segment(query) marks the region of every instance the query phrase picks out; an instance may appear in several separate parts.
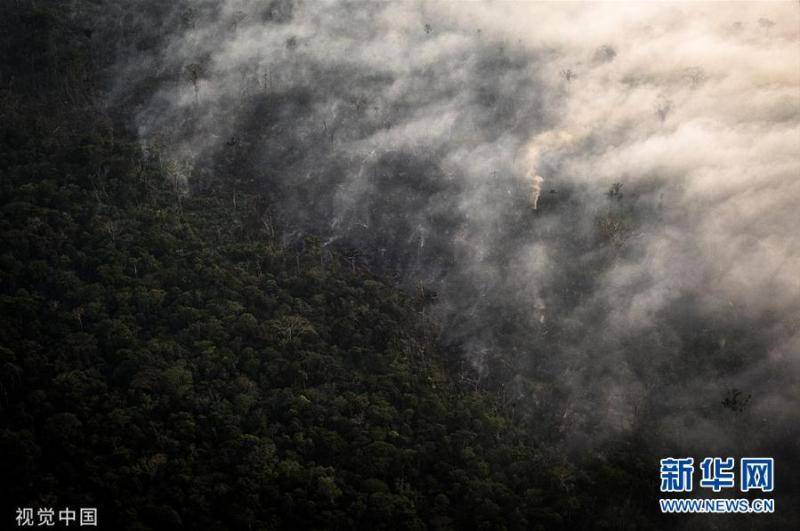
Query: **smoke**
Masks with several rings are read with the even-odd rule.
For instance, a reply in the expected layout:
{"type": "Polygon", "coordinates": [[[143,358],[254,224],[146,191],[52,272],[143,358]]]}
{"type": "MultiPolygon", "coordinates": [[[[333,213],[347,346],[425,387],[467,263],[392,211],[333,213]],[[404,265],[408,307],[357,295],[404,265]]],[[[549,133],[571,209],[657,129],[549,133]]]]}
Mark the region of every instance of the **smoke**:
{"type": "Polygon", "coordinates": [[[346,3],[230,0],[182,4],[162,20],[161,43],[153,54],[121,54],[115,97],[141,101],[136,121],[143,143],[163,145],[194,192],[202,192],[212,174],[235,182],[257,183],[287,226],[323,235],[326,241],[362,248],[371,268],[410,286],[421,281],[439,294],[432,313],[442,323],[442,342],[462,350],[478,387],[489,384],[519,403],[540,428],[580,449],[606,437],[637,430],[670,447],[711,451],[776,447],[797,436],[800,389],[800,242],[797,229],[800,191],[800,9],[796,3],[710,4],[346,3]],[[752,397],[746,404],[722,404],[737,389],[752,397]]]}
{"type": "Polygon", "coordinates": [[[528,177],[531,186],[530,199],[531,204],[534,210],[538,210],[538,203],[542,188],[542,183],[544,182],[544,178],[538,175],[533,174],[529,174],[528,177]]]}
{"type": "MultiPolygon", "coordinates": [[[[536,173],[542,163],[542,157],[549,152],[553,152],[557,149],[567,146],[573,139],[572,135],[564,131],[554,130],[549,130],[538,135],[529,145],[527,155],[532,171],[526,176],[530,185],[530,202],[534,210],[538,210],[538,202],[541,195],[544,178],[536,173]]],[[[568,76],[570,80],[574,74],[570,69],[568,76]]]]}

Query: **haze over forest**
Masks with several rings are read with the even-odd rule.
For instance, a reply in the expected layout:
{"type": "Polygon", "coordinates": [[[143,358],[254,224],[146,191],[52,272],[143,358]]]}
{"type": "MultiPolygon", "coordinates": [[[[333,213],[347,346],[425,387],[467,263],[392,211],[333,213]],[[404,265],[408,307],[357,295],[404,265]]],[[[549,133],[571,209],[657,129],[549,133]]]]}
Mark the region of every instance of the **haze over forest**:
{"type": "Polygon", "coordinates": [[[390,4],[203,2],[165,18],[168,38],[152,55],[121,55],[115,97],[124,98],[155,73],[159,84],[137,109],[136,122],[144,150],[161,141],[176,177],[189,189],[202,188],[204,174],[221,165],[235,179],[254,181],[273,201],[287,242],[309,231],[322,236],[326,245],[355,247],[368,268],[393,277],[409,289],[420,284],[438,295],[431,310],[442,324],[441,340],[462,350],[478,387],[486,378],[499,381],[506,395],[534,414],[549,416],[550,426],[580,448],[611,433],[645,427],[652,436],[694,451],[730,451],[735,444],[762,446],[797,435],[800,357],[800,242],[797,235],[800,164],[800,12],[796,4],[460,4],[407,2],[390,4]],[[741,422],[730,424],[718,404],[734,388],[752,396],[741,422]]]}
{"type": "MultiPolygon", "coordinates": [[[[73,361],[49,361],[30,386],[44,388],[73,372],[127,406],[33,407],[40,397],[20,390],[35,369],[32,331],[10,321],[4,334],[6,414],[8,455],[41,455],[53,422],[112,418],[160,418],[177,442],[171,447],[143,428],[118,477],[150,477],[114,486],[105,507],[123,507],[116,492],[170,492],[162,502],[143,495],[130,511],[144,527],[327,527],[370,527],[391,517],[408,527],[463,527],[456,504],[475,506],[470,489],[453,488],[443,500],[430,493],[468,482],[454,472],[420,480],[409,464],[368,474],[343,457],[364,446],[319,419],[356,418],[365,438],[414,451],[418,465],[441,438],[456,447],[454,460],[484,459],[468,473],[492,476],[491,507],[473,521],[489,528],[596,526],[670,526],[639,506],[634,493],[598,521],[588,520],[606,478],[591,484],[593,462],[623,483],[657,483],[654,457],[773,456],[783,525],[797,518],[800,419],[800,10],[798,2],[628,3],[220,1],[76,1],[58,8],[30,1],[3,8],[9,24],[41,32],[28,49],[23,31],[3,38],[5,122],[4,242],[36,229],[20,202],[62,210],[41,179],[54,182],[73,209],[80,258],[40,257],[29,249],[9,251],[8,264],[44,260],[47,272],[66,268],[87,285],[108,291],[100,312],[87,301],[103,298],[90,288],[69,296],[6,264],[4,315],[16,315],[29,292],[68,323],[47,333],[79,352],[73,361]],[[231,479],[217,512],[193,518],[181,501],[192,497],[165,472],[196,474],[224,466],[186,450],[195,443],[213,453],[229,439],[176,429],[178,410],[211,431],[215,414],[236,419],[230,441],[252,436],[269,481],[257,478],[245,487],[231,479]],[[514,472],[515,458],[490,456],[488,447],[501,440],[534,447],[536,471],[514,472]],[[117,294],[141,284],[162,293],[126,318],[117,294]],[[472,443],[457,443],[458,422],[443,412],[461,407],[474,422],[472,443]],[[114,318],[123,323],[137,348],[102,341],[114,318]],[[430,395],[432,417],[399,421],[430,395]],[[322,425],[354,446],[335,446],[313,430],[322,425]],[[238,507],[239,490],[253,487],[250,508],[238,507]],[[381,387],[383,371],[394,371],[394,395],[381,387]],[[365,360],[391,352],[393,362],[374,366],[365,360]],[[397,410],[370,421],[377,403],[397,410]],[[70,330],[95,346],[78,348],[70,330]],[[321,514],[319,521],[293,520],[303,513],[321,514]],[[381,322],[367,332],[357,326],[373,318],[381,322]],[[322,408],[312,418],[303,400],[322,408]],[[419,428],[441,421],[441,433],[419,428]],[[357,414],[359,399],[374,409],[357,414]],[[528,478],[551,478],[534,488],[528,478]],[[276,492],[257,490],[274,480],[276,492]]],[[[58,472],[29,495],[68,483],[58,472]]],[[[68,454],[75,472],[88,458],[68,454]]]]}

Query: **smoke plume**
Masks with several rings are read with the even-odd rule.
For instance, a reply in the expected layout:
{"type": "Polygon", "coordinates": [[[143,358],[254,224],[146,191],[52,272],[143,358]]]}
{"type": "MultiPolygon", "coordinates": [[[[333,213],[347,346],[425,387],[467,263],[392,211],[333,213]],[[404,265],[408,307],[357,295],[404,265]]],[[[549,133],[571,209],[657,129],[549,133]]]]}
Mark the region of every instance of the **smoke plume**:
{"type": "Polygon", "coordinates": [[[158,54],[132,54],[121,44],[115,97],[140,102],[136,122],[144,146],[161,145],[192,193],[201,193],[213,176],[257,184],[287,228],[322,235],[329,244],[362,248],[367,266],[408,286],[422,283],[439,294],[431,312],[442,325],[441,343],[461,351],[475,386],[494,385],[544,431],[580,450],[610,436],[637,430],[670,449],[708,452],[794,449],[800,423],[800,213],[800,9],[797,3],[708,4],[348,3],[231,0],[183,3],[163,17],[158,54]]]}

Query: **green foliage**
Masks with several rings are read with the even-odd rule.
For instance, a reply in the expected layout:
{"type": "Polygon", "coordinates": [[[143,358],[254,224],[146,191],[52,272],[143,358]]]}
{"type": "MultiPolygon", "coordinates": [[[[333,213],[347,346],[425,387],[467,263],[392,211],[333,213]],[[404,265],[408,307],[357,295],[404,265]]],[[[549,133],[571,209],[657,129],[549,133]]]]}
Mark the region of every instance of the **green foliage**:
{"type": "Polygon", "coordinates": [[[2,357],[2,470],[5,507],[71,504],[96,505],[111,528],[221,528],[422,527],[426,524],[508,526],[510,513],[519,528],[539,519],[539,507],[527,505],[525,491],[547,481],[546,465],[530,466],[513,474],[505,470],[517,464],[494,457],[499,451],[542,463],[532,445],[506,424],[483,423],[492,397],[465,398],[445,385],[436,390],[430,383],[446,370],[421,343],[419,316],[414,300],[337,258],[321,266],[313,244],[300,251],[282,246],[256,222],[263,212],[235,210],[219,196],[184,196],[178,204],[171,184],[153,161],[141,160],[136,146],[87,127],[86,138],[49,154],[36,137],[6,157],[2,194],[2,290],[0,294],[2,357]],[[114,168],[93,176],[92,168],[114,168]]]}
{"type": "MultiPolygon", "coordinates": [[[[542,529],[587,527],[600,503],[593,495],[613,485],[641,499],[653,479],[616,461],[592,461],[583,473],[506,416],[495,395],[463,388],[426,331],[419,309],[432,297],[422,289],[418,301],[334,255],[325,261],[318,241],[311,237],[299,247],[281,245],[267,211],[256,195],[218,183],[209,193],[187,194],[154,145],[143,151],[114,115],[93,100],[98,52],[91,45],[91,30],[54,11],[21,2],[19,10],[3,7],[5,68],[15,71],[14,83],[3,77],[0,133],[0,470],[3,519],[18,506],[98,506],[102,524],[110,529],[433,528],[542,529]]],[[[644,519],[632,504],[631,515],[604,515],[609,526],[644,519]]],[[[199,81],[200,67],[188,66],[193,84],[199,81]]]]}

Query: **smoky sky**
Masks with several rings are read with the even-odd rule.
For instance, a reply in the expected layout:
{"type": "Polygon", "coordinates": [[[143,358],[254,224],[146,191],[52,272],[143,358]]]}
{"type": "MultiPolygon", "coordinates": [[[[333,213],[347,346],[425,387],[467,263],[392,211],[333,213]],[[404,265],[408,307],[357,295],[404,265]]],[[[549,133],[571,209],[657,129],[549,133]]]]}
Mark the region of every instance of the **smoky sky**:
{"type": "Polygon", "coordinates": [[[164,11],[152,31],[159,43],[154,52],[142,52],[119,38],[114,98],[136,102],[135,124],[145,149],[158,149],[167,171],[193,193],[203,193],[215,177],[254,187],[271,200],[271,216],[281,221],[285,240],[313,232],[334,249],[356,248],[366,267],[411,289],[420,284],[437,294],[428,315],[441,324],[439,343],[460,353],[477,389],[494,380],[500,393],[546,432],[582,449],[613,435],[638,430],[669,448],[709,451],[740,451],[796,445],[800,403],[800,209],[800,7],[797,3],[619,4],[264,2],[185,2],[164,11]],[[721,405],[736,390],[742,393],[732,408],[721,405]]]}

